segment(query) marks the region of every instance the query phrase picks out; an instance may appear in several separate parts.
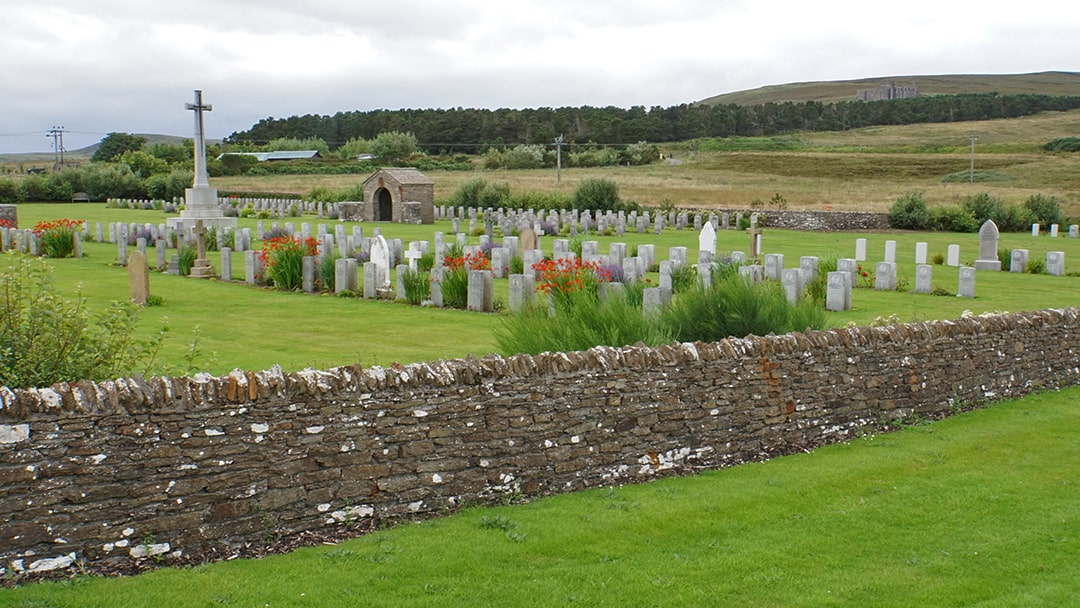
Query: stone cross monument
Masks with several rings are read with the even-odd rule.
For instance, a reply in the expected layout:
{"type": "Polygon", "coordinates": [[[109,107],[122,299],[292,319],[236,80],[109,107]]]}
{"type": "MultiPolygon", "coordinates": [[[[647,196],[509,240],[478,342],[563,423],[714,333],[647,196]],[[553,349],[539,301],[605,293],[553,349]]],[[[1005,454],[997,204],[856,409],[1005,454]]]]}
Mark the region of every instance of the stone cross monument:
{"type": "Polygon", "coordinates": [[[175,229],[192,229],[196,221],[202,220],[205,226],[213,226],[220,230],[226,228],[236,229],[237,225],[237,218],[225,217],[218,204],[216,189],[210,187],[206,165],[206,146],[205,142],[203,112],[212,111],[212,105],[202,103],[202,90],[194,90],[194,103],[185,104],[185,108],[194,112],[195,119],[194,124],[194,179],[193,186],[185,190],[185,207],[178,218],[169,218],[168,225],[175,229]]]}

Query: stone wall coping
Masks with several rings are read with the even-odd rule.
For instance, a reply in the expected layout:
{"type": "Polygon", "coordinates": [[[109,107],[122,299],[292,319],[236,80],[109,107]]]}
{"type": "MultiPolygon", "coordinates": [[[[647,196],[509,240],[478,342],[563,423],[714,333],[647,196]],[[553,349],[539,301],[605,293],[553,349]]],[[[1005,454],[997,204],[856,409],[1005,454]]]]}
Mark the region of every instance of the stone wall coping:
{"type": "Polygon", "coordinates": [[[620,369],[633,371],[677,366],[691,362],[764,357],[768,355],[818,351],[834,347],[871,346],[947,340],[960,335],[999,333],[1019,326],[1077,326],[1080,322],[1080,308],[1066,308],[1024,312],[988,314],[957,319],[882,326],[847,327],[820,331],[810,330],[781,335],[734,337],[711,343],[674,343],[656,347],[630,346],[616,348],[604,346],[573,352],[546,352],[535,355],[520,354],[506,357],[495,354],[383,367],[342,366],[325,370],[306,369],[286,374],[278,365],[264,371],[235,370],[221,377],[201,372],[189,377],[132,377],[100,382],[84,381],[59,383],[50,387],[13,389],[0,386],[0,421],[93,414],[194,411],[267,401],[293,402],[312,398],[329,399],[389,389],[470,386],[517,378],[534,381],[544,377],[570,377],[620,369]]]}

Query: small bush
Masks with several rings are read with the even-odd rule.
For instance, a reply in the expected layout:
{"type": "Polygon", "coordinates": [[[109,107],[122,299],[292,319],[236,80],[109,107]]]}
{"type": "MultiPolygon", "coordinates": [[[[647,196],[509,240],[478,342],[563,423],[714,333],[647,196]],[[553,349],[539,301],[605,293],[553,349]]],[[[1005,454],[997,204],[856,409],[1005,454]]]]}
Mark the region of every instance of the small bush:
{"type": "Polygon", "coordinates": [[[991,196],[988,192],[965,197],[961,202],[961,207],[974,218],[977,224],[980,225],[987,220],[992,218],[999,213],[999,209],[1004,204],[1001,200],[991,196]]]}
{"type": "Polygon", "coordinates": [[[1038,223],[1043,226],[1048,226],[1052,224],[1060,224],[1064,222],[1064,218],[1060,204],[1056,197],[1040,194],[1031,195],[1024,203],[1024,207],[1031,212],[1032,219],[1031,223],[1038,223]]]}
{"type": "Polygon", "coordinates": [[[8,251],[2,258],[3,282],[0,291],[0,385],[12,388],[46,387],[61,381],[100,380],[114,379],[140,370],[148,372],[164,334],[160,332],[144,342],[135,339],[135,328],[138,321],[138,308],[130,303],[115,303],[95,317],[87,308],[81,294],[70,300],[57,293],[51,279],[52,269],[46,262],[8,251]]]}
{"type": "Polygon", "coordinates": [[[933,207],[929,210],[929,227],[933,230],[948,232],[970,233],[978,230],[979,224],[973,215],[962,207],[957,205],[944,205],[933,207]]]}
{"type": "Polygon", "coordinates": [[[22,201],[20,190],[18,184],[13,180],[9,178],[0,179],[0,204],[14,204],[22,201]]]}
{"type": "Polygon", "coordinates": [[[1029,209],[1024,206],[1012,204],[998,206],[991,218],[1001,232],[1020,232],[1028,230],[1034,221],[1034,215],[1029,209]]]}
{"type": "Polygon", "coordinates": [[[1045,260],[1037,258],[1029,259],[1025,268],[1025,272],[1031,274],[1044,274],[1046,270],[1045,260]]]}
{"type": "Polygon", "coordinates": [[[937,265],[943,265],[945,262],[945,255],[939,252],[935,252],[931,257],[930,260],[932,264],[937,265]]]}
{"type": "Polygon", "coordinates": [[[619,195],[619,188],[617,183],[611,180],[600,178],[593,178],[582,181],[575,190],[573,194],[573,208],[579,210],[610,211],[617,211],[625,208],[619,195]]]}
{"type": "Polygon", "coordinates": [[[895,229],[918,230],[925,230],[929,223],[929,212],[922,194],[918,192],[909,192],[898,198],[892,206],[888,214],[889,226],[895,229]]]}

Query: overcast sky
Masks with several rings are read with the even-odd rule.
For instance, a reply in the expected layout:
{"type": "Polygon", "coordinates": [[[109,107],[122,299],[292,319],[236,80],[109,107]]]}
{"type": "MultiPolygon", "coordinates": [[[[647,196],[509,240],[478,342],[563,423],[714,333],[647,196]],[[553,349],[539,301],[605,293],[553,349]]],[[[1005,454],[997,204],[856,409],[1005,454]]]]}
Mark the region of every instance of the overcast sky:
{"type": "Polygon", "coordinates": [[[668,106],[761,86],[796,82],[932,74],[997,74],[1080,69],[1080,12],[1070,0],[1029,0],[1022,2],[927,0],[880,1],[656,0],[198,0],[172,1],[68,0],[0,0],[0,152],[51,152],[47,130],[63,125],[65,148],[73,150],[98,142],[108,131],[193,136],[193,116],[183,108],[200,88],[213,111],[205,117],[207,137],[218,138],[247,129],[262,118],[386,108],[617,106],[668,106]]]}

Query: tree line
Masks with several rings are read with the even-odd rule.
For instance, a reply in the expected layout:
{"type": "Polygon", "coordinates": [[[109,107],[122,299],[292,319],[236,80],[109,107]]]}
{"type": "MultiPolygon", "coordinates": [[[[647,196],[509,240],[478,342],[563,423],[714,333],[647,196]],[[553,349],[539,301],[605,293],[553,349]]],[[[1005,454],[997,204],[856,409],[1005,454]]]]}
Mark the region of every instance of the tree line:
{"type": "Polygon", "coordinates": [[[258,146],[279,138],[321,138],[333,149],[355,139],[371,140],[384,132],[394,131],[414,133],[420,148],[431,154],[479,154],[493,147],[552,143],[560,135],[573,145],[627,145],[645,141],[654,143],[737,136],[771,136],[797,131],[841,131],[869,126],[983,120],[1024,116],[1050,110],[1062,111],[1080,108],[1080,96],[1054,96],[1035,94],[1000,95],[996,93],[933,95],[890,101],[789,102],[748,105],[727,104],[707,105],[685,104],[668,107],[573,107],[522,109],[412,109],[339,112],[333,115],[310,115],[262,119],[247,131],[235,132],[225,139],[230,144],[258,146]]]}

